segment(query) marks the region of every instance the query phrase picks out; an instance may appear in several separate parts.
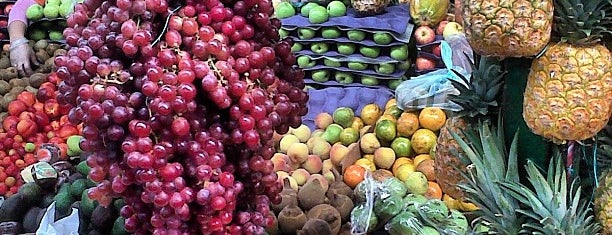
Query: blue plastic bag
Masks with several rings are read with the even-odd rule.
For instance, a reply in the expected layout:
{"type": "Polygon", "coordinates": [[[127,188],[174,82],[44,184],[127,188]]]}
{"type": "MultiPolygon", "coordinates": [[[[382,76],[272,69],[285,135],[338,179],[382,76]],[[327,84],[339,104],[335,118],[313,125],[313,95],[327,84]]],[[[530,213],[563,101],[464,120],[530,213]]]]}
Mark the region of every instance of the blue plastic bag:
{"type": "Polygon", "coordinates": [[[459,91],[453,86],[449,79],[453,79],[461,83],[465,83],[450,69],[453,69],[462,74],[468,79],[472,76],[467,73],[465,69],[459,66],[454,66],[452,56],[453,52],[449,44],[445,41],[441,41],[441,55],[446,68],[438,70],[412,78],[401,83],[396,89],[395,93],[398,107],[404,110],[416,110],[428,107],[436,107],[451,111],[458,111],[462,108],[455,103],[449,100],[449,95],[458,95],[459,91]]]}

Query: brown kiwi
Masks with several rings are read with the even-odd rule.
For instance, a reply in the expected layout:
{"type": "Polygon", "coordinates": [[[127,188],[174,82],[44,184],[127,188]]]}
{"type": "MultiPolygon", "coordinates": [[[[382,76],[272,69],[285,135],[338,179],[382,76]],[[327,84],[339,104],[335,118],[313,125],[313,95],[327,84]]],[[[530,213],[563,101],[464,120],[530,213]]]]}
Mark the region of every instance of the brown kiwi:
{"type": "Polygon", "coordinates": [[[314,207],[308,211],[307,217],[310,219],[321,219],[327,222],[330,226],[334,235],[339,233],[342,222],[341,216],[337,209],[332,206],[328,204],[321,204],[314,207]]]}
{"type": "Polygon", "coordinates": [[[24,80],[15,78],[16,79],[11,79],[9,82],[9,84],[13,87],[24,87],[28,85],[29,84],[25,81],[24,80]]]}
{"type": "Polygon", "coordinates": [[[25,90],[25,87],[19,86],[13,86],[11,90],[8,92],[11,93],[17,94],[17,95],[25,90]]]}
{"type": "Polygon", "coordinates": [[[336,208],[338,212],[339,212],[342,219],[342,222],[348,222],[350,219],[350,214],[354,206],[352,199],[345,195],[340,194],[336,194],[331,196],[330,200],[330,205],[336,208]]]}
{"type": "Polygon", "coordinates": [[[12,87],[7,81],[1,80],[0,81],[0,95],[3,95],[9,92],[12,87]]]}
{"type": "Polygon", "coordinates": [[[36,50],[47,49],[45,48],[49,45],[48,41],[43,39],[44,40],[41,40],[37,41],[34,45],[34,49],[36,50]]]}
{"type": "Polygon", "coordinates": [[[46,75],[41,73],[35,73],[31,75],[30,75],[29,79],[29,83],[32,87],[36,88],[40,87],[40,85],[46,81],[46,75]]]}
{"type": "Polygon", "coordinates": [[[14,100],[15,100],[18,94],[19,93],[8,93],[3,96],[2,100],[0,100],[0,106],[4,109],[2,110],[7,110],[8,108],[9,103],[14,100]]]}
{"type": "Polygon", "coordinates": [[[282,234],[295,234],[297,230],[302,228],[306,222],[307,218],[303,211],[295,205],[291,205],[286,207],[280,212],[278,216],[278,220],[279,228],[282,234]]]}
{"type": "Polygon", "coordinates": [[[330,234],[334,234],[329,224],[325,221],[321,219],[309,219],[305,224],[302,229],[302,230],[298,231],[297,235],[315,235],[330,234]]]}
{"type": "Polygon", "coordinates": [[[47,59],[51,58],[49,54],[44,50],[38,50],[35,54],[38,61],[42,62],[47,60],[47,59]]]}
{"type": "Polygon", "coordinates": [[[2,57],[4,58],[0,58],[0,69],[5,69],[11,66],[10,61],[11,60],[7,57],[2,57]]]}
{"type": "Polygon", "coordinates": [[[18,73],[16,68],[14,67],[8,67],[10,68],[6,68],[2,73],[2,78],[7,81],[10,81],[11,79],[18,78],[18,73]]]}
{"type": "Polygon", "coordinates": [[[50,42],[46,48],[46,52],[50,55],[53,55],[55,52],[56,51],[60,49],[62,47],[59,44],[51,43],[50,42]]]}
{"type": "Polygon", "coordinates": [[[38,90],[38,89],[31,86],[26,86],[25,89],[27,91],[34,94],[35,95],[37,94],[38,90]]]}
{"type": "Polygon", "coordinates": [[[271,207],[274,212],[278,213],[284,208],[287,206],[292,205],[298,205],[297,198],[297,192],[292,187],[291,189],[290,183],[288,178],[284,178],[286,179],[283,179],[284,184],[283,189],[280,194],[280,195],[282,199],[281,203],[277,204],[271,204],[271,207]]]}
{"type": "Polygon", "coordinates": [[[332,171],[335,177],[335,181],[330,185],[328,190],[327,193],[327,197],[331,199],[332,195],[338,194],[345,195],[352,199],[353,199],[353,190],[343,181],[342,177],[336,169],[332,169],[332,171]]]}
{"type": "MultiPolygon", "coordinates": [[[[55,57],[59,55],[64,55],[68,52],[64,49],[60,48],[61,49],[58,49],[54,51],[53,51],[50,53],[48,54],[53,54],[53,57],[55,57]]],[[[48,50],[47,52],[49,52],[48,50]]]]}
{"type": "Polygon", "coordinates": [[[298,192],[298,199],[300,207],[306,210],[310,209],[317,205],[325,203],[326,198],[325,196],[325,192],[323,188],[319,179],[315,178],[314,180],[308,182],[301,187],[298,192]]]}

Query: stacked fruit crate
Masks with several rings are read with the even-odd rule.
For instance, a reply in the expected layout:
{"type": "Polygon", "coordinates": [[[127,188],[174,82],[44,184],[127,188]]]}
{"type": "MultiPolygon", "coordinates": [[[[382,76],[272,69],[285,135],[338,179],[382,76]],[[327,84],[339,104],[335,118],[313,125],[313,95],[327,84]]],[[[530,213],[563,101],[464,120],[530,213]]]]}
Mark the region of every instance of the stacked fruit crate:
{"type": "MultiPolygon", "coordinates": [[[[291,37],[295,43],[293,49],[297,56],[297,63],[306,73],[307,83],[329,86],[348,86],[387,87],[393,89],[402,81],[406,79],[405,73],[411,69],[408,45],[413,27],[409,22],[409,13],[406,5],[389,6],[384,14],[367,17],[356,17],[354,9],[348,9],[345,15],[337,17],[330,17],[325,21],[319,20],[308,15],[304,8],[308,8],[308,4],[300,9],[299,14],[282,19],[283,30],[281,36],[291,37]]],[[[327,6],[328,13],[334,11],[335,6],[327,6]]]]}
{"type": "MultiPolygon", "coordinates": [[[[28,29],[26,33],[26,37],[31,40],[37,41],[43,39],[48,39],[53,42],[61,43],[65,43],[63,32],[67,25],[68,16],[74,11],[74,7],[78,0],[47,0],[45,5],[43,6],[35,4],[27,8],[26,15],[29,21],[28,29]]],[[[81,14],[73,14],[71,20],[76,21],[88,16],[81,14]]]]}
{"type": "Polygon", "coordinates": [[[12,8],[16,1],[12,1],[8,0],[10,1],[0,1],[0,45],[4,45],[9,43],[8,26],[8,16],[12,8]]]}

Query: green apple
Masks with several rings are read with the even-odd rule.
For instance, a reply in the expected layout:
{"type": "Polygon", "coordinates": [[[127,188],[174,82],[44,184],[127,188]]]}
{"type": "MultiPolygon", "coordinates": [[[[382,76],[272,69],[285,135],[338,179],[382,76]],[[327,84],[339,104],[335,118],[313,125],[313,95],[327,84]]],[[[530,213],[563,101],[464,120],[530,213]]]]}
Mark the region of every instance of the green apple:
{"type": "Polygon", "coordinates": [[[393,40],[393,36],[390,34],[386,32],[378,32],[373,35],[373,39],[376,44],[382,45],[386,45],[392,42],[393,40]]]}
{"type": "Polygon", "coordinates": [[[340,1],[331,1],[327,6],[327,10],[330,18],[331,17],[337,17],[346,15],[346,10],[347,12],[346,6],[340,1]]]}
{"type": "Polygon", "coordinates": [[[381,63],[383,64],[375,65],[375,71],[381,74],[387,74],[385,75],[392,74],[395,70],[395,65],[391,63],[381,63]]]}
{"type": "Polygon", "coordinates": [[[284,1],[280,3],[279,3],[275,9],[275,11],[274,11],[277,17],[277,18],[281,19],[290,17],[296,14],[296,12],[292,4],[288,2],[284,1]]]}
{"type": "Polygon", "coordinates": [[[44,16],[44,10],[42,6],[38,4],[34,4],[30,6],[29,6],[26,11],[26,17],[29,19],[34,21],[42,19],[44,16]]]}
{"type": "Polygon", "coordinates": [[[62,31],[49,31],[49,39],[57,41],[62,40],[64,39],[62,31]]]}
{"type": "Polygon", "coordinates": [[[361,83],[365,85],[372,86],[378,85],[380,80],[375,77],[369,76],[362,76],[361,79],[361,83]]]}
{"type": "Polygon", "coordinates": [[[390,52],[390,57],[396,60],[407,60],[408,58],[408,45],[404,44],[404,45],[395,46],[391,47],[390,52]]]}
{"type": "Polygon", "coordinates": [[[366,33],[362,31],[356,30],[351,30],[347,32],[347,37],[352,41],[361,41],[365,39],[366,35],[366,33]]]}
{"type": "Polygon", "coordinates": [[[354,70],[363,70],[367,69],[367,64],[358,62],[348,62],[348,68],[354,70]]]}
{"type": "Polygon", "coordinates": [[[401,62],[397,65],[397,69],[400,70],[406,70],[410,69],[412,62],[408,60],[409,61],[405,61],[401,62]]]}
{"type": "Polygon", "coordinates": [[[49,19],[53,19],[58,18],[59,14],[59,6],[57,5],[46,5],[43,10],[44,16],[49,19]]]}
{"type": "Polygon", "coordinates": [[[328,51],[328,49],[329,49],[327,44],[319,42],[320,43],[312,43],[310,48],[312,52],[319,54],[322,54],[328,51]]]}
{"type": "Polygon", "coordinates": [[[334,60],[325,58],[324,61],[324,65],[330,67],[340,67],[341,65],[339,61],[334,60]]]}
{"type": "Polygon", "coordinates": [[[54,5],[58,6],[61,5],[62,1],[60,0],[46,0],[45,2],[45,6],[54,5]]]}
{"type": "Polygon", "coordinates": [[[345,55],[350,55],[355,53],[356,48],[355,44],[349,43],[338,43],[337,45],[337,49],[338,53],[345,55]]]}
{"type": "Polygon", "coordinates": [[[314,81],[319,82],[325,82],[329,81],[330,75],[329,71],[323,70],[320,70],[312,72],[311,76],[314,81]]]}
{"type": "Polygon", "coordinates": [[[325,7],[319,6],[315,6],[317,7],[314,7],[310,10],[308,15],[309,21],[312,24],[319,24],[328,21],[329,16],[325,7]]]}
{"type": "Polygon", "coordinates": [[[353,75],[347,72],[336,72],[335,76],[335,80],[340,83],[344,84],[353,83],[354,80],[353,75]]]}
{"type": "Polygon", "coordinates": [[[323,38],[328,39],[333,39],[337,38],[341,36],[341,31],[338,29],[334,27],[325,27],[321,30],[321,34],[323,38]]]}
{"type": "Polygon", "coordinates": [[[43,30],[34,28],[35,29],[28,30],[28,39],[36,41],[43,39],[47,37],[47,33],[43,30]]]}
{"type": "Polygon", "coordinates": [[[401,79],[395,79],[388,82],[388,87],[393,90],[394,90],[404,81],[401,79]]]}
{"type": "Polygon", "coordinates": [[[318,4],[313,2],[310,2],[300,8],[300,14],[305,17],[309,17],[309,11],[314,7],[319,6],[318,4]]]}
{"type": "Polygon", "coordinates": [[[291,48],[291,52],[295,52],[294,53],[302,50],[303,48],[302,44],[298,43],[294,43],[292,47],[291,48]]]}
{"type": "Polygon", "coordinates": [[[74,10],[74,8],[72,4],[70,3],[65,3],[67,4],[62,3],[59,8],[59,15],[64,18],[68,17],[74,10]]]}
{"type": "Polygon", "coordinates": [[[289,36],[290,32],[289,34],[289,31],[286,30],[281,28],[280,30],[279,28],[279,35],[281,39],[286,37],[289,36]]]}
{"type": "Polygon", "coordinates": [[[316,65],[316,61],[312,60],[311,59],[310,57],[302,55],[297,58],[297,61],[298,67],[303,68],[308,68],[312,67],[316,65]]]}
{"type": "Polygon", "coordinates": [[[359,50],[361,54],[367,57],[371,58],[375,58],[379,56],[380,52],[380,48],[377,47],[361,46],[359,50]]]}
{"type": "Polygon", "coordinates": [[[307,28],[302,28],[298,29],[298,38],[303,40],[307,40],[312,38],[315,36],[316,32],[315,30],[307,28]]]}

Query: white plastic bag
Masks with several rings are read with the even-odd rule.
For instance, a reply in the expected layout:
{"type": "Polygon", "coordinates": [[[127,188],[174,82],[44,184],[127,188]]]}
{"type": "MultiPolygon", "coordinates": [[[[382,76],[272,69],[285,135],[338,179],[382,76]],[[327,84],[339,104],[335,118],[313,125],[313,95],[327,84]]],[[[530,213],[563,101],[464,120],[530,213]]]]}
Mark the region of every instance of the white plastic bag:
{"type": "Polygon", "coordinates": [[[453,66],[463,68],[466,74],[471,74],[472,70],[471,63],[474,63],[473,51],[469,43],[465,37],[465,34],[456,34],[443,38],[449,45],[452,50],[452,60],[453,66]]]}
{"type": "Polygon", "coordinates": [[[72,211],[70,215],[55,222],[55,202],[52,202],[45,213],[41,221],[41,223],[37,231],[36,230],[36,235],[78,235],[79,221],[78,209],[72,207],[72,211]]]}

